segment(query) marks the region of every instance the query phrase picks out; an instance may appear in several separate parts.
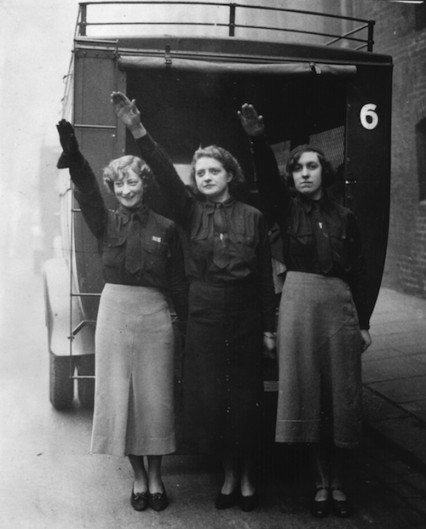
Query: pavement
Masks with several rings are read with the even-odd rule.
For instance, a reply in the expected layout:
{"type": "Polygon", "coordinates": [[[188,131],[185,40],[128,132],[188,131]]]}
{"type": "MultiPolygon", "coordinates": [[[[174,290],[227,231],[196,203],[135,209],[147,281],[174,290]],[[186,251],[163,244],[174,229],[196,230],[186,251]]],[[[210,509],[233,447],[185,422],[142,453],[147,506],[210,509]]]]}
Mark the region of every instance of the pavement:
{"type": "Polygon", "coordinates": [[[381,288],[371,322],[371,333],[373,344],[363,357],[364,413],[366,431],[379,441],[384,450],[389,449],[389,454],[399,454],[397,458],[389,456],[379,471],[382,479],[391,488],[398,489],[398,495],[409,505],[426,515],[426,299],[405,294],[386,288],[381,288]]]}

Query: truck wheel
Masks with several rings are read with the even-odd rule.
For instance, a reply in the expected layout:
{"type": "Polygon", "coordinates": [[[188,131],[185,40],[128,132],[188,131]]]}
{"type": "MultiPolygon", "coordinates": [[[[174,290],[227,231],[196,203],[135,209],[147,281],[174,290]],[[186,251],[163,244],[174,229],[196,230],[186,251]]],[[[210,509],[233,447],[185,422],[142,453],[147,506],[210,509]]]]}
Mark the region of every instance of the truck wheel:
{"type": "MultiPolygon", "coordinates": [[[[78,379],[78,394],[80,403],[83,408],[89,409],[93,409],[94,405],[94,401],[95,383],[94,379],[78,379]]],[[[77,368],[79,377],[87,375],[92,376],[94,375],[94,354],[79,357],[77,360],[77,368]]]]}
{"type": "Polygon", "coordinates": [[[50,400],[53,406],[58,410],[70,409],[72,407],[73,397],[73,380],[70,376],[70,365],[71,359],[66,356],[57,356],[50,352],[50,377],[49,381],[50,395],[50,400]]]}

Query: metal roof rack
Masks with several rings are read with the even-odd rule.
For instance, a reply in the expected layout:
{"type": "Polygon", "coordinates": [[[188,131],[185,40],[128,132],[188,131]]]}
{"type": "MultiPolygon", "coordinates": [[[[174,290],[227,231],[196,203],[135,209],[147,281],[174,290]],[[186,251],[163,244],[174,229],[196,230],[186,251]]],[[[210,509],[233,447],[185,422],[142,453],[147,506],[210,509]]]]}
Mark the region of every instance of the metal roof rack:
{"type": "Polygon", "coordinates": [[[135,36],[141,36],[137,31],[142,27],[168,28],[173,27],[203,28],[212,27],[216,29],[224,28],[228,37],[239,37],[249,30],[258,30],[280,34],[304,35],[308,39],[313,37],[317,42],[307,42],[326,46],[345,45],[357,50],[373,51],[374,21],[326,13],[305,10],[241,4],[236,3],[191,1],[165,1],[159,0],[143,1],[115,1],[83,2],[79,3],[79,13],[76,28],[76,36],[86,37],[90,28],[124,28],[135,28],[135,36]],[[345,31],[341,33],[330,31],[326,31],[316,27],[319,19],[324,23],[340,20],[345,31]],[[194,7],[217,8],[216,14],[217,18],[202,16],[200,20],[192,20],[195,13],[194,7]],[[256,19],[256,11],[264,16],[257,17],[262,21],[267,14],[273,18],[280,17],[279,25],[259,24],[256,19]],[[112,7],[119,8],[121,16],[117,19],[105,19],[107,9],[112,7]],[[154,7],[158,6],[168,8],[163,11],[167,16],[166,20],[155,19],[156,13],[154,7]],[[89,20],[93,6],[103,6],[102,15],[89,20]],[[147,8],[141,19],[132,20],[136,7],[147,8]],[[182,20],[182,11],[185,7],[189,9],[185,12],[186,20],[182,20]],[[179,8],[175,12],[172,8],[179,8]]]}

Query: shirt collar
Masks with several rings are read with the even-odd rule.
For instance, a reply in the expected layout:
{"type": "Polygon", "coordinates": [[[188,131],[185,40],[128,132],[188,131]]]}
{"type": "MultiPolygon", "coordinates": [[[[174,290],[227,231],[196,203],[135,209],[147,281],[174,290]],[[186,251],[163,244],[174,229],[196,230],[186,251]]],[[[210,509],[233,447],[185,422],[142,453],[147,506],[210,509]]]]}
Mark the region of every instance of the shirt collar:
{"type": "Polygon", "coordinates": [[[119,213],[122,218],[123,224],[127,224],[131,220],[135,218],[139,219],[142,225],[145,223],[148,216],[149,209],[146,204],[143,203],[135,208],[127,208],[121,204],[120,204],[118,209],[119,213]]]}
{"type": "Polygon", "coordinates": [[[302,206],[306,213],[310,213],[312,210],[315,204],[317,204],[319,208],[323,210],[327,210],[330,203],[327,193],[323,189],[323,193],[321,197],[317,202],[299,193],[296,194],[296,199],[302,206]]]}
{"type": "Polygon", "coordinates": [[[235,200],[232,196],[225,201],[223,202],[216,202],[209,200],[208,199],[204,202],[206,211],[210,214],[214,212],[215,209],[221,206],[224,208],[228,208],[232,206],[235,202],[235,200]]]}

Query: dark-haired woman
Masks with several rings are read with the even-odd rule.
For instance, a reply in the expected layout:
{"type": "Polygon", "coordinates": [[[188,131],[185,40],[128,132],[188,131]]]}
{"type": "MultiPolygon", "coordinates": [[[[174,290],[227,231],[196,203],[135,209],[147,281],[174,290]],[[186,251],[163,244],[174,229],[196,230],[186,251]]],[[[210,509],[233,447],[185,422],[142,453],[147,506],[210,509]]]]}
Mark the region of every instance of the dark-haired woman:
{"type": "Polygon", "coordinates": [[[173,222],[151,211],[144,200],[147,187],[152,179],[152,171],[143,160],[134,156],[123,156],[110,162],[103,172],[104,185],[118,200],[118,209],[107,210],[94,174],[79,149],[72,125],[63,119],[57,126],[63,151],[57,167],[68,168],[75,187],[75,195],[88,226],[99,242],[105,285],[101,295],[95,335],[96,361],[96,387],[91,452],[129,457],[135,476],[130,500],[134,510],[143,511],[149,506],[156,511],[166,509],[168,502],[161,475],[162,456],[174,452],[176,448],[174,423],[173,378],[174,340],[168,301],[170,297],[181,320],[186,321],[187,290],[182,249],[176,226],[173,222]],[[147,468],[144,463],[144,455],[147,459],[147,468]]]}
{"type": "Polygon", "coordinates": [[[244,180],[239,163],[230,153],[221,147],[210,146],[195,152],[191,167],[191,190],[187,189],[173,168],[172,164],[142,126],[137,107],[122,94],[114,93],[113,98],[117,111],[136,139],[141,153],[153,169],[162,192],[174,205],[176,217],[185,229],[189,240],[189,253],[187,270],[190,280],[189,309],[184,366],[184,403],[187,408],[186,415],[191,420],[190,429],[198,433],[198,451],[221,456],[225,479],[216,500],[216,507],[221,510],[239,503],[244,511],[254,510],[258,501],[254,480],[254,464],[260,432],[261,408],[263,390],[262,369],[262,348],[274,349],[274,297],[271,268],[271,259],[266,227],[262,214],[256,209],[232,198],[233,189],[244,180]]]}
{"type": "Polygon", "coordinates": [[[355,217],[351,211],[328,198],[326,189],[332,182],[331,165],[320,150],[308,145],[297,146],[290,154],[287,165],[288,185],[281,181],[276,160],[265,139],[263,117],[259,116],[253,106],[245,104],[239,113],[242,126],[251,140],[259,187],[280,228],[283,245],[283,257],[287,270],[279,312],[277,347],[279,366],[279,392],[276,431],[276,441],[287,443],[309,443],[315,474],[316,493],[310,510],[317,517],[327,516],[332,506],[337,516],[346,517],[351,511],[344,491],[342,474],[345,449],[358,446],[361,430],[361,354],[371,343],[369,332],[369,315],[366,300],[366,272],[360,238],[355,217]],[[290,186],[294,188],[294,197],[290,190],[290,186]]]}

